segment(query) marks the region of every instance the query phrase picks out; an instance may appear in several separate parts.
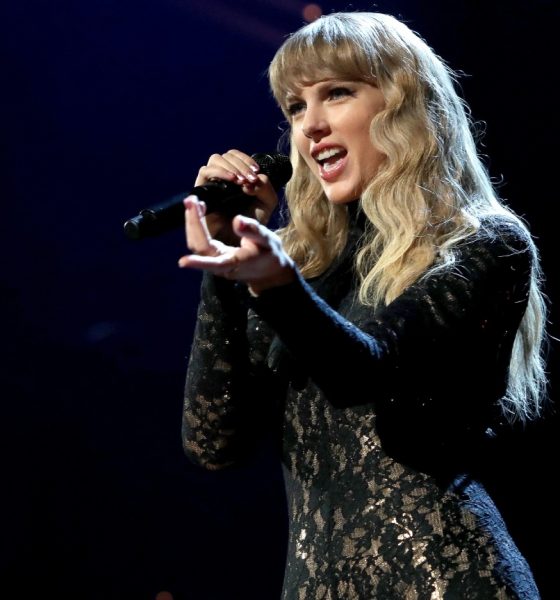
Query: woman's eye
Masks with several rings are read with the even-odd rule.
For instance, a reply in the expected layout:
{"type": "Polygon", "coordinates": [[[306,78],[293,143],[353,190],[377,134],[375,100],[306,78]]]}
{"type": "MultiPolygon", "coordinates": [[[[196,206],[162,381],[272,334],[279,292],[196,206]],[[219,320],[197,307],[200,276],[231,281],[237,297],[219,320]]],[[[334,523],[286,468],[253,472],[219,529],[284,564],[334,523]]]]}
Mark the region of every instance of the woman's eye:
{"type": "Polygon", "coordinates": [[[300,102],[296,102],[289,105],[287,108],[288,113],[292,116],[293,116],[302,111],[305,107],[304,103],[300,102]]]}
{"type": "Polygon", "coordinates": [[[347,88],[343,87],[338,87],[331,89],[329,92],[329,97],[332,99],[336,99],[341,97],[348,96],[353,94],[352,91],[347,88]]]}

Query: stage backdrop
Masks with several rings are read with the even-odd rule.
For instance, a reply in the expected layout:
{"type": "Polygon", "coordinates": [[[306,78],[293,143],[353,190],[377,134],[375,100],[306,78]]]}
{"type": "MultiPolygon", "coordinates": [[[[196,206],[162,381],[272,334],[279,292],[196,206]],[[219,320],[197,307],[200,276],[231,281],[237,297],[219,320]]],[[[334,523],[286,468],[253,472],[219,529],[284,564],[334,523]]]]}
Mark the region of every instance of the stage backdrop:
{"type": "MultiPolygon", "coordinates": [[[[239,598],[261,600],[279,598],[286,541],[286,514],[279,468],[266,448],[249,464],[221,474],[204,473],[188,463],[181,450],[180,429],[183,382],[198,298],[199,274],[178,270],[176,263],[185,246],[181,230],[138,243],[124,237],[122,224],[140,210],[192,187],[197,171],[211,153],[237,148],[250,152],[274,151],[285,124],[267,89],[266,66],[284,37],[317,11],[372,9],[402,17],[455,68],[465,72],[460,82],[475,119],[486,123],[483,152],[504,199],[530,223],[542,253],[551,304],[551,332],[558,336],[557,225],[552,215],[556,201],[557,152],[553,144],[557,118],[553,43],[558,25],[557,2],[543,0],[498,2],[324,2],[317,9],[297,0],[13,0],[0,6],[1,116],[1,333],[2,551],[0,596],[31,599],[47,596],[85,600],[149,600],[167,590],[175,600],[239,598]]],[[[515,536],[532,565],[545,597],[554,597],[555,567],[541,540],[558,536],[555,495],[557,418],[552,417],[513,440],[500,475],[494,482],[496,496],[515,536]]],[[[550,367],[554,395],[557,353],[553,343],[550,367]]]]}

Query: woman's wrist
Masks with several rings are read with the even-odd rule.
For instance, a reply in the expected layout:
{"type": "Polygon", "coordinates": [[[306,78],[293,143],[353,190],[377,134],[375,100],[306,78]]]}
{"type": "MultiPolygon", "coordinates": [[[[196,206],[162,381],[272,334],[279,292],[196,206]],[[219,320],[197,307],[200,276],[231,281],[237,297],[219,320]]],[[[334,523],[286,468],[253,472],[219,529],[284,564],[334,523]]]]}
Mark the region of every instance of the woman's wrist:
{"type": "Polygon", "coordinates": [[[252,296],[257,297],[264,291],[275,287],[279,287],[294,282],[297,278],[294,264],[289,264],[282,268],[278,273],[271,277],[247,282],[249,292],[252,296]]]}

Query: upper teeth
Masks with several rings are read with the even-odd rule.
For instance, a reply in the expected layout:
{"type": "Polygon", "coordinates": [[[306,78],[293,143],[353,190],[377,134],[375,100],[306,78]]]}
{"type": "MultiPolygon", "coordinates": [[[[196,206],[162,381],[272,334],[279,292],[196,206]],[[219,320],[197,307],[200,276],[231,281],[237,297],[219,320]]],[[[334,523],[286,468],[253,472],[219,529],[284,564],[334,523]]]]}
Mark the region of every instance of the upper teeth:
{"type": "Polygon", "coordinates": [[[315,158],[318,161],[322,161],[327,159],[343,151],[345,149],[338,147],[334,147],[332,148],[328,148],[323,150],[316,155],[315,158]]]}

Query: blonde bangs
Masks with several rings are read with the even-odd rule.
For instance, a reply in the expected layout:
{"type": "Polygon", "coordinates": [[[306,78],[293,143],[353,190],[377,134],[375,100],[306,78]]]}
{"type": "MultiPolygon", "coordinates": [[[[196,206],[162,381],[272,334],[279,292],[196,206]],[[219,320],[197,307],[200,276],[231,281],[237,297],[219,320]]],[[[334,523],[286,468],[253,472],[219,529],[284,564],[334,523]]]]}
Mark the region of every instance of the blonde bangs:
{"type": "Polygon", "coordinates": [[[376,82],[376,57],[371,48],[365,49],[367,43],[362,32],[356,27],[350,28],[337,23],[332,23],[325,19],[319,19],[311,25],[295,33],[284,43],[275,56],[269,67],[269,80],[274,97],[288,118],[287,99],[290,95],[298,95],[300,89],[305,85],[332,78],[354,81],[376,82]]]}

